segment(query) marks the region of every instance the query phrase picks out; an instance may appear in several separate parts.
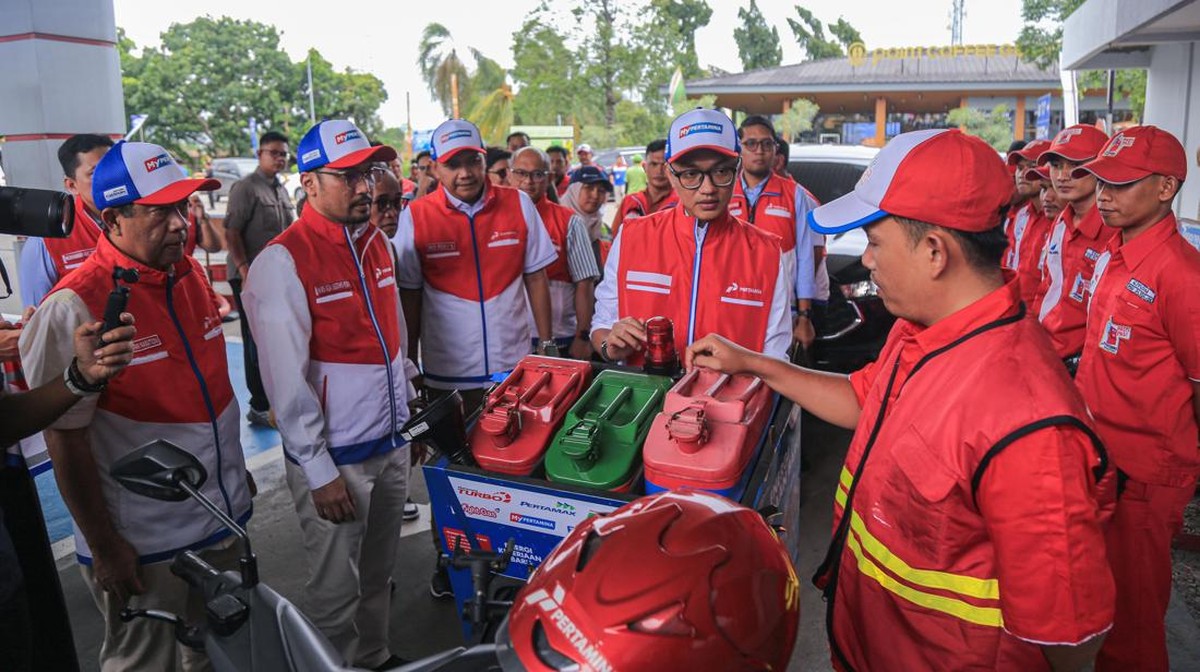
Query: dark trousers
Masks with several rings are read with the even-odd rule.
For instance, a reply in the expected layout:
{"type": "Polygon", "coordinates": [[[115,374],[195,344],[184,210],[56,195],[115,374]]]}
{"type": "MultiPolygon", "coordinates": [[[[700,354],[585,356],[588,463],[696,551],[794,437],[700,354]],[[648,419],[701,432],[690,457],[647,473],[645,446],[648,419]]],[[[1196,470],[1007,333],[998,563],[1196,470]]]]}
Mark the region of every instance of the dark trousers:
{"type": "Polygon", "coordinates": [[[242,279],[232,277],[229,281],[240,317],[240,325],[243,344],[244,365],[246,384],[251,396],[250,407],[257,411],[267,411],[271,407],[265,392],[259,370],[257,348],[252,336],[245,309],[241,297],[242,279]]]}

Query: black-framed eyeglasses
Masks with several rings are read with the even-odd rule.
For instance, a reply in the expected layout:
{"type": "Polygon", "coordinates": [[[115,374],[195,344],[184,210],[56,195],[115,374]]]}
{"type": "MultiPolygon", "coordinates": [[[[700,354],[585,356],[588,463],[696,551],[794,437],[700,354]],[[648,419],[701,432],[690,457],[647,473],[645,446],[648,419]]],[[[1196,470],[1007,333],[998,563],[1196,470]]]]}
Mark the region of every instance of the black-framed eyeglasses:
{"type": "Polygon", "coordinates": [[[285,150],[276,150],[264,149],[260,152],[265,153],[274,158],[286,159],[290,157],[290,152],[285,150]]]}
{"type": "Polygon", "coordinates": [[[702,185],[705,177],[709,178],[715,187],[724,188],[731,186],[737,177],[740,166],[740,161],[732,165],[728,164],[719,165],[706,171],[690,168],[678,171],[672,166],[668,164],[668,168],[680,183],[683,188],[690,190],[698,190],[702,185]]]}
{"type": "Polygon", "coordinates": [[[398,212],[403,209],[403,203],[404,199],[402,194],[398,194],[392,197],[381,196],[373,200],[375,208],[380,212],[385,211],[389,208],[398,212]]]}
{"type": "Polygon", "coordinates": [[[353,191],[361,184],[366,184],[368,188],[373,188],[375,184],[375,175],[371,169],[360,171],[340,171],[320,170],[312,171],[318,174],[328,175],[337,177],[341,179],[347,188],[353,191]]]}
{"type": "Polygon", "coordinates": [[[491,170],[486,171],[490,174],[495,175],[502,181],[506,180],[510,169],[504,168],[499,169],[491,170]]]}
{"type": "Polygon", "coordinates": [[[550,173],[544,170],[527,171],[522,169],[511,169],[511,173],[517,180],[521,181],[528,179],[534,182],[539,182],[546,179],[550,173]]]}
{"type": "Polygon", "coordinates": [[[748,151],[756,153],[760,151],[765,151],[775,152],[777,149],[777,143],[772,139],[747,139],[740,142],[742,148],[748,151]]]}

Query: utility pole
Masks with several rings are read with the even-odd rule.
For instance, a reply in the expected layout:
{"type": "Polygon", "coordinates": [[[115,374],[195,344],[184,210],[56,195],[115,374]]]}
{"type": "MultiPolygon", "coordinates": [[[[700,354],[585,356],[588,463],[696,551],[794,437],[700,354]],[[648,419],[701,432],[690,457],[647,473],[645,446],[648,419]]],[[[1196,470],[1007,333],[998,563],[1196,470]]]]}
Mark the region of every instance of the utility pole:
{"type": "Polygon", "coordinates": [[[413,144],[413,129],[411,119],[411,105],[410,92],[406,91],[406,138],[405,155],[406,161],[410,161],[413,154],[412,150],[413,144]]]}
{"type": "Polygon", "coordinates": [[[965,0],[952,0],[951,27],[951,42],[952,46],[961,46],[963,43],[963,19],[965,15],[965,7],[964,9],[965,0]]]}
{"type": "Polygon", "coordinates": [[[310,48],[307,61],[307,73],[310,114],[310,121],[312,125],[316,125],[315,110],[315,99],[313,86],[312,69],[311,56],[312,58],[312,51],[310,48]]]}
{"type": "Polygon", "coordinates": [[[451,90],[452,112],[452,118],[457,119],[461,118],[459,112],[458,82],[457,73],[451,73],[451,90]]]}

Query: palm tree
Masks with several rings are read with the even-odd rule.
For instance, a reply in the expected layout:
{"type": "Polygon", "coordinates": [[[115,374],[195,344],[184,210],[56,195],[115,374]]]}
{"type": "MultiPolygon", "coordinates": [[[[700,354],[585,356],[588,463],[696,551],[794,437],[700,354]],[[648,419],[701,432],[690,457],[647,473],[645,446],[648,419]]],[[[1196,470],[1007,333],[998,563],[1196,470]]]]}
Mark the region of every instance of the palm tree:
{"type": "Polygon", "coordinates": [[[469,79],[467,67],[460,58],[450,33],[444,25],[434,22],[425,26],[419,45],[418,65],[431,94],[438,100],[447,116],[453,113],[453,101],[456,94],[452,82],[457,77],[459,89],[464,88],[469,79]]]}

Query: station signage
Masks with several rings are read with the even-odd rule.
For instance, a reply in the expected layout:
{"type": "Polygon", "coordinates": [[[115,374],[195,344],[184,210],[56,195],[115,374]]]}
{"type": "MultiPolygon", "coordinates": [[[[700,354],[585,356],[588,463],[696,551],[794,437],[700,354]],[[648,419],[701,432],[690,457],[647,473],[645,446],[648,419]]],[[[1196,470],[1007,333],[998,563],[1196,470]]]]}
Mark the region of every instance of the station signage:
{"type": "Polygon", "coordinates": [[[964,57],[968,56],[1011,57],[1020,55],[1017,45],[998,45],[992,44],[929,46],[879,48],[868,50],[862,42],[856,42],[849,45],[848,54],[852,67],[859,67],[869,62],[873,65],[885,60],[923,58],[930,59],[964,57]]]}

